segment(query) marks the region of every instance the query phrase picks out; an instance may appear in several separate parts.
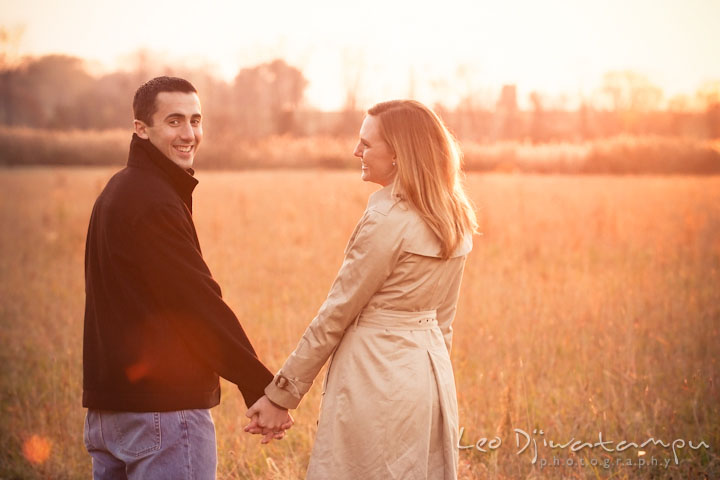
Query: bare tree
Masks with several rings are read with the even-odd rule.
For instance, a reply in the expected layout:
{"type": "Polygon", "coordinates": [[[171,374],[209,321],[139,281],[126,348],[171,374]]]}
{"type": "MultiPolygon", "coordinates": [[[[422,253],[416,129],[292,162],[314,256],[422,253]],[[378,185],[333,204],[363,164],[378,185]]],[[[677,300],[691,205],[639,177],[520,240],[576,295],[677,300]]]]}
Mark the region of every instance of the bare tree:
{"type": "Polygon", "coordinates": [[[643,119],[647,117],[649,113],[659,110],[663,95],[662,90],[651,82],[646,76],[632,71],[611,71],[604,75],[601,90],[601,95],[605,103],[610,107],[615,125],[610,128],[610,130],[638,133],[643,133],[643,119]]]}
{"type": "Polygon", "coordinates": [[[696,92],[696,96],[703,107],[705,111],[705,121],[707,132],[707,136],[711,138],[716,138],[720,137],[720,80],[706,81],[696,92]]]}
{"type": "Polygon", "coordinates": [[[19,63],[19,48],[26,29],[25,25],[20,25],[12,28],[4,27],[0,27],[0,68],[4,69],[15,66],[19,63]]]}
{"type": "Polygon", "coordinates": [[[503,85],[500,96],[497,102],[495,115],[500,138],[507,139],[514,139],[518,137],[520,132],[520,118],[517,100],[517,90],[516,85],[511,85],[503,85]]]}
{"type": "Polygon", "coordinates": [[[607,97],[610,103],[612,111],[625,112],[631,111],[638,112],[647,112],[659,109],[663,96],[662,90],[651,82],[646,76],[632,71],[613,71],[605,74],[603,80],[602,91],[607,97]]]}
{"type": "Polygon", "coordinates": [[[533,143],[537,143],[545,141],[547,139],[545,122],[546,123],[544,107],[544,100],[541,94],[536,91],[532,91],[529,96],[530,102],[532,105],[532,121],[530,129],[530,136],[533,143]]]}
{"type": "Polygon", "coordinates": [[[362,112],[359,107],[363,77],[366,66],[365,58],[363,52],[357,49],[345,47],[342,52],[342,83],[344,87],[345,95],[344,103],[337,122],[333,130],[336,135],[348,135],[356,133],[362,120],[362,112]]]}
{"type": "Polygon", "coordinates": [[[241,134],[254,137],[275,133],[292,133],[296,132],[294,115],[304,95],[304,91],[308,83],[300,70],[287,64],[284,60],[278,59],[254,67],[241,69],[235,79],[233,88],[234,96],[234,104],[241,134]]]}

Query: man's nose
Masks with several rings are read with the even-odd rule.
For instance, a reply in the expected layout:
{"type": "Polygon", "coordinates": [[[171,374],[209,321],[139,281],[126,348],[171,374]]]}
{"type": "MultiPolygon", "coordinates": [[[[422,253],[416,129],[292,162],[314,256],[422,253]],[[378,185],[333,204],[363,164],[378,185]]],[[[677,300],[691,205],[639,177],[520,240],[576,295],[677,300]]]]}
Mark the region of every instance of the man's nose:
{"type": "Polygon", "coordinates": [[[189,124],[184,124],[181,128],[180,132],[179,133],[181,139],[184,140],[191,141],[194,139],[195,135],[194,131],[191,125],[189,124]]]}
{"type": "Polygon", "coordinates": [[[362,158],[362,152],[360,148],[360,145],[357,145],[354,150],[353,155],[357,157],[362,158]]]}

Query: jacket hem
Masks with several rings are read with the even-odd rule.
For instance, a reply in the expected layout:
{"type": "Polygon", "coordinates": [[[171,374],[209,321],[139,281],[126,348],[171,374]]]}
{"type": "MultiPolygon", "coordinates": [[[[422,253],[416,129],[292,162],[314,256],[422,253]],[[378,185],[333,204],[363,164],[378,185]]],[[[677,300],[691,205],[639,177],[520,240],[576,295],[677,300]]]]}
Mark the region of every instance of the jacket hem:
{"type": "Polygon", "coordinates": [[[159,394],[155,393],[146,393],[132,394],[117,392],[84,390],[82,404],[86,408],[115,411],[139,412],[158,411],[172,411],[194,409],[207,409],[217,406],[220,401],[220,387],[210,392],[188,392],[159,394]]]}

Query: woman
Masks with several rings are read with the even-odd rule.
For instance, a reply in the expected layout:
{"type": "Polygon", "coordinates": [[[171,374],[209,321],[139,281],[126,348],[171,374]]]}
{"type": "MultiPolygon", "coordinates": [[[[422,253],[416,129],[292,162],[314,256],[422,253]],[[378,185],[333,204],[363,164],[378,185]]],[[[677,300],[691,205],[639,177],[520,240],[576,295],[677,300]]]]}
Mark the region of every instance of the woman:
{"type": "Polygon", "coordinates": [[[460,153],[455,141],[436,114],[416,101],[403,100],[380,103],[371,108],[363,122],[354,155],[361,159],[362,179],[384,187],[370,196],[368,207],[347,244],[343,263],[326,300],[296,347],[265,392],[266,397],[248,411],[248,416],[260,415],[263,402],[295,409],[328,358],[332,355],[324,387],[321,411],[307,478],[322,479],[456,478],[457,470],[458,421],[454,379],[449,356],[453,322],[465,260],[472,246],[472,235],[476,227],[475,215],[461,185],[460,153]]]}

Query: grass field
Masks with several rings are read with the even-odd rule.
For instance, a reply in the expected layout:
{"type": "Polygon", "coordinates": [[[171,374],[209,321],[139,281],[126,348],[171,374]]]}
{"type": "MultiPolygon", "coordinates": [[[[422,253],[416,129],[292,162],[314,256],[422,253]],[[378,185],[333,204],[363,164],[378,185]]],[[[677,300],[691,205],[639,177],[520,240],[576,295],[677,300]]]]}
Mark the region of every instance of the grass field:
{"type": "MultiPolygon", "coordinates": [[[[453,353],[464,445],[474,445],[460,452],[461,478],[720,478],[720,372],[720,177],[546,176],[492,174],[468,176],[469,190],[479,212],[481,231],[468,262],[456,321],[453,353]],[[675,445],[679,464],[674,463],[673,449],[659,445],[608,452],[599,446],[572,452],[570,447],[551,449],[542,442],[564,444],[572,439],[598,443],[600,431],[612,450],[621,441],[641,443],[652,437],[675,445]],[[533,446],[518,454],[525,441],[516,428],[537,441],[538,459],[533,465],[533,446]],[[501,440],[500,448],[481,452],[482,437],[501,440]],[[710,448],[691,449],[703,440],[710,448]]],[[[0,168],[0,415],[0,479],[89,478],[90,460],[82,445],[81,371],[84,239],[92,202],[114,170],[106,168],[0,168]]],[[[193,213],[206,260],[262,357],[272,370],[278,368],[320,306],[341,261],[343,248],[374,187],[360,182],[357,172],[292,171],[206,172],[200,167],[193,213]]],[[[213,412],[217,424],[220,479],[302,479],[311,448],[320,393],[315,386],[295,413],[296,425],[284,440],[265,447],[242,431],[245,407],[237,389],[224,382],[223,402],[213,412]]]]}

